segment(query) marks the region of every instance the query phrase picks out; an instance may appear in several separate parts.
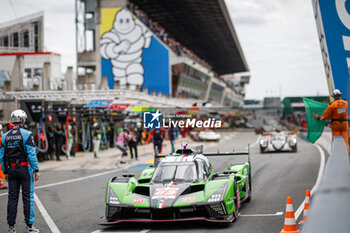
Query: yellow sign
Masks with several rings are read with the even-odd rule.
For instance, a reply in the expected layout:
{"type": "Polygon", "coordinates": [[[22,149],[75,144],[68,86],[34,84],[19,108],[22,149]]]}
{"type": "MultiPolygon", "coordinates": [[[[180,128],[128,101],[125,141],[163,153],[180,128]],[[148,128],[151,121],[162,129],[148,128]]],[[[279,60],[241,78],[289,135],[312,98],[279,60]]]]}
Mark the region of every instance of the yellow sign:
{"type": "Polygon", "coordinates": [[[109,31],[113,28],[114,20],[117,13],[117,12],[121,10],[121,8],[105,8],[101,9],[101,17],[100,32],[100,36],[109,31]]]}

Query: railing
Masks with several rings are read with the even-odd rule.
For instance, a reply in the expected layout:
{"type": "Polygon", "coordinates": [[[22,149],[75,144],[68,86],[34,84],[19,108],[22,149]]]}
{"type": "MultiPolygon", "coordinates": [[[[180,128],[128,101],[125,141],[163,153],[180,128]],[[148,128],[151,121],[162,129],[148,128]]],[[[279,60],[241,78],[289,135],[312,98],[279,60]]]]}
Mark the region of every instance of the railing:
{"type": "Polygon", "coordinates": [[[341,233],[350,232],[350,170],[348,150],[342,137],[336,136],[333,142],[331,153],[326,166],[320,186],[312,200],[310,212],[305,225],[301,233],[328,233],[332,232],[337,233],[341,233]]]}
{"type": "Polygon", "coordinates": [[[117,98],[138,100],[143,102],[147,102],[151,104],[162,106],[186,107],[190,107],[193,103],[198,101],[193,99],[180,99],[155,96],[149,95],[145,93],[136,91],[126,90],[97,90],[93,91],[34,91],[12,92],[5,92],[0,94],[0,102],[11,100],[23,100],[44,99],[48,101],[72,101],[72,102],[85,104],[94,99],[113,99],[117,98]]]}

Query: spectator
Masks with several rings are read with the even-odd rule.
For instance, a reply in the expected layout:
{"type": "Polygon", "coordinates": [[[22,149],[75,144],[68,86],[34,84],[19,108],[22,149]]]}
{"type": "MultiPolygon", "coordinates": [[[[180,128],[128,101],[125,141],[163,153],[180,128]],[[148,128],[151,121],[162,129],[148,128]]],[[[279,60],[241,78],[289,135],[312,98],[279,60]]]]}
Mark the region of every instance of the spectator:
{"type": "Polygon", "coordinates": [[[116,144],[117,148],[121,150],[122,154],[121,161],[120,163],[125,163],[125,160],[127,156],[126,143],[126,131],[125,129],[117,136],[117,140],[116,144]]]}
{"type": "Polygon", "coordinates": [[[135,159],[138,160],[138,159],[137,142],[138,134],[136,130],[134,129],[130,129],[127,136],[128,140],[128,145],[131,157],[132,160],[134,156],[133,156],[134,154],[135,152],[135,159]],[[134,151],[134,153],[132,152],[134,151]]]}
{"type": "Polygon", "coordinates": [[[177,42],[173,39],[169,37],[164,28],[157,23],[148,18],[147,14],[141,10],[140,10],[138,6],[132,3],[131,2],[128,6],[129,8],[139,20],[140,20],[153,32],[164,42],[179,56],[182,54],[188,57],[211,70],[213,68],[205,61],[201,59],[191,51],[177,42]]]}

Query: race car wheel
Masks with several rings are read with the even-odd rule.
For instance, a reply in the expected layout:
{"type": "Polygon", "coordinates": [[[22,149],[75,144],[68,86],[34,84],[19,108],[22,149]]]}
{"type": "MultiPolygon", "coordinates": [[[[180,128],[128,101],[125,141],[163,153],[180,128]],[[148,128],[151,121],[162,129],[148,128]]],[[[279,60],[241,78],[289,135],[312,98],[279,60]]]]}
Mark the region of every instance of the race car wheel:
{"type": "Polygon", "coordinates": [[[260,153],[264,153],[265,152],[265,148],[264,148],[260,146],[260,153]]]}
{"type": "Polygon", "coordinates": [[[247,192],[249,196],[247,197],[246,202],[250,202],[252,198],[252,191],[251,187],[252,189],[251,180],[251,170],[249,167],[249,175],[248,184],[246,184],[248,188],[247,192]]]}
{"type": "Polygon", "coordinates": [[[296,144],[293,148],[292,146],[292,151],[295,152],[297,152],[297,146],[296,144]]]}
{"type": "Polygon", "coordinates": [[[237,194],[237,183],[235,180],[234,187],[234,209],[235,209],[233,214],[235,219],[234,218],[234,222],[238,217],[238,212],[239,214],[238,207],[238,202],[239,200],[237,194]]]}

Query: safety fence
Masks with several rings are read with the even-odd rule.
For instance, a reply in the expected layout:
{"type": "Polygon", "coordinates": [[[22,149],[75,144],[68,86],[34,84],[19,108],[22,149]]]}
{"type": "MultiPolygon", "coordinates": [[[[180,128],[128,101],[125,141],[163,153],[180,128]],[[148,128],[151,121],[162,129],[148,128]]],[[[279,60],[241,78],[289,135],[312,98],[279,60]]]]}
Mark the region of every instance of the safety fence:
{"type": "Polygon", "coordinates": [[[331,154],[332,144],[332,135],[331,128],[326,126],[321,136],[315,143],[323,147],[324,150],[329,154],[331,154]]]}
{"type": "Polygon", "coordinates": [[[327,233],[332,232],[341,233],[350,232],[350,175],[349,154],[343,138],[339,136],[334,138],[331,151],[324,173],[321,183],[318,190],[313,196],[311,207],[306,223],[301,233],[327,233]]]}

